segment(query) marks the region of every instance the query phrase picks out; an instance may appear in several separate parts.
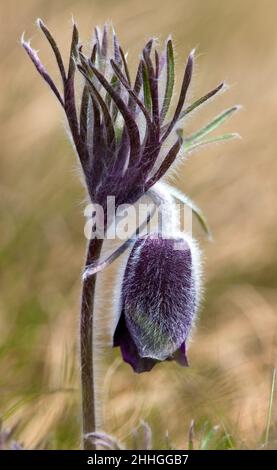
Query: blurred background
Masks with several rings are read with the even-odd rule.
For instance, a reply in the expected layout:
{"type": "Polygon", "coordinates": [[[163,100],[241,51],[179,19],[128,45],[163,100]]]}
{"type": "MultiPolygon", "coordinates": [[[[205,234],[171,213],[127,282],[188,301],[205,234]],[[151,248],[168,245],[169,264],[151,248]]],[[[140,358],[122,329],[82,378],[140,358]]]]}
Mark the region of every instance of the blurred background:
{"type": "MultiPolygon", "coordinates": [[[[260,448],[265,440],[270,392],[277,351],[277,230],[276,209],[277,187],[277,145],[276,122],[277,94],[277,46],[276,23],[277,6],[274,0],[255,1],[185,0],[135,0],[24,1],[1,2],[1,158],[0,205],[1,215],[0,250],[1,282],[0,307],[0,413],[4,427],[16,425],[15,437],[28,448],[77,449],[80,445],[78,338],[78,318],[81,278],[86,242],[83,232],[84,222],[83,213],[85,193],[79,179],[76,160],[64,130],[64,117],[60,105],[35,70],[20,45],[20,36],[24,30],[52,76],[58,80],[56,65],[47,42],[34,24],[39,16],[47,23],[67,58],[71,33],[71,14],[77,20],[82,42],[89,43],[93,26],[112,20],[124,49],[128,49],[130,67],[134,72],[140,49],[151,35],[163,42],[170,32],[174,37],[177,59],[177,74],[180,79],[187,53],[197,46],[197,66],[192,89],[195,99],[225,79],[230,86],[229,90],[191,118],[185,130],[195,129],[226,107],[239,103],[245,108],[224,125],[224,130],[240,132],[242,140],[203,149],[186,162],[172,181],[197,202],[206,214],[214,236],[214,242],[207,241],[195,221],[195,233],[205,254],[205,297],[197,330],[190,348],[190,369],[183,369],[172,363],[158,365],[150,374],[134,375],[115,350],[107,350],[101,396],[104,403],[103,429],[132,446],[132,430],[142,418],[152,425],[155,448],[164,448],[168,439],[175,448],[186,448],[191,420],[195,422],[194,446],[205,448],[260,448]]],[[[105,318],[112,302],[113,276],[108,272],[100,275],[104,286],[99,304],[105,318]]],[[[274,395],[268,446],[277,449],[276,403],[274,395]]]]}

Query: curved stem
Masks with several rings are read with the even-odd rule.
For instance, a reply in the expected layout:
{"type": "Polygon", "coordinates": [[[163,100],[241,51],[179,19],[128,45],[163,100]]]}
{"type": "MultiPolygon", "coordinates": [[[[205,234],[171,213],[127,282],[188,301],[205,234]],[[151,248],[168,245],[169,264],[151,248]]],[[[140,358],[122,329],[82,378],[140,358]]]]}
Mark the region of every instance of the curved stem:
{"type": "MultiPolygon", "coordinates": [[[[80,332],[80,345],[81,375],[82,397],[83,436],[83,448],[86,450],[95,450],[95,446],[92,441],[84,436],[96,431],[95,430],[95,389],[93,365],[93,319],[94,301],[96,282],[96,274],[83,281],[83,285],[81,305],[80,332]]],[[[93,239],[89,242],[87,254],[86,266],[98,260],[102,248],[103,240],[99,239],[93,239]]]]}

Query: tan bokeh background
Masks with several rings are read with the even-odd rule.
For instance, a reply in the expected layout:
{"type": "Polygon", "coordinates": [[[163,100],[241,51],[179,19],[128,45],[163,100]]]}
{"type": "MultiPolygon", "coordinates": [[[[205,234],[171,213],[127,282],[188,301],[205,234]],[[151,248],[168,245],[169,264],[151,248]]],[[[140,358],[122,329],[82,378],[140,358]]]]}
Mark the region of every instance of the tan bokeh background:
{"type": "MultiPolygon", "coordinates": [[[[84,192],[77,175],[75,158],[63,130],[64,117],[59,105],[22,50],[19,39],[24,29],[50,72],[57,78],[56,65],[46,42],[35,26],[35,18],[42,17],[57,39],[64,53],[68,54],[72,13],[78,24],[82,40],[88,43],[93,26],[112,20],[124,48],[129,50],[131,70],[135,67],[140,48],[151,35],[163,40],[172,32],[178,59],[178,74],[180,78],[185,58],[192,47],[197,46],[197,66],[193,86],[194,98],[201,95],[225,78],[231,89],[187,122],[187,130],[194,129],[226,107],[240,102],[245,108],[224,126],[224,130],[240,132],[242,140],[207,148],[194,155],[176,176],[175,184],[193,198],[205,212],[214,235],[214,243],[207,242],[195,222],[195,232],[205,253],[205,275],[206,293],[197,332],[190,350],[191,369],[185,371],[172,364],[162,364],[150,373],[135,377],[129,367],[121,362],[116,351],[108,352],[103,397],[105,430],[130,441],[130,431],[142,417],[152,424],[156,447],[164,446],[166,429],[174,445],[182,449],[187,443],[187,429],[192,418],[199,428],[218,424],[230,435],[233,446],[254,448],[260,445],[265,427],[272,373],[276,360],[277,334],[277,265],[276,205],[277,189],[277,65],[276,2],[272,0],[223,2],[219,0],[151,0],[31,1],[1,2],[1,167],[0,198],[1,210],[0,255],[1,277],[0,316],[0,412],[7,424],[18,423],[17,437],[29,447],[79,448],[79,397],[77,336],[80,277],[85,247],[83,210],[84,192]]],[[[103,291],[103,316],[108,303],[112,301],[112,284],[106,273],[103,291]]],[[[271,446],[276,447],[275,413],[273,408],[271,446]]]]}

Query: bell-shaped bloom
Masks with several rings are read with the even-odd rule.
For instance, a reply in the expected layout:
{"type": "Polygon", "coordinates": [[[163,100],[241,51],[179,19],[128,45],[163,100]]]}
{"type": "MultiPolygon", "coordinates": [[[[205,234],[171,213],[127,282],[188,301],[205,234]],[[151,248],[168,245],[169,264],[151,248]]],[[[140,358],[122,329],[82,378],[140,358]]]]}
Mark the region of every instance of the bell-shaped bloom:
{"type": "Polygon", "coordinates": [[[151,370],[156,363],[167,360],[175,360],[183,366],[188,366],[186,350],[188,341],[196,316],[199,299],[199,291],[198,252],[194,243],[188,238],[182,235],[172,238],[163,239],[159,233],[153,233],[140,238],[135,242],[127,262],[121,285],[121,296],[119,306],[119,319],[114,335],[114,346],[120,346],[123,359],[132,366],[135,372],[142,372],[151,370]]]}

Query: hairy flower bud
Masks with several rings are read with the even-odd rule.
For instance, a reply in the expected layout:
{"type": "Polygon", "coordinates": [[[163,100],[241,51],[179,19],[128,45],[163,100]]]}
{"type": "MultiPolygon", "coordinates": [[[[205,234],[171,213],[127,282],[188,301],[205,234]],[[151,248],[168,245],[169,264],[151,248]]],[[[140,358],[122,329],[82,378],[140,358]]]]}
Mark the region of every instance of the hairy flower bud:
{"type": "Polygon", "coordinates": [[[120,304],[120,317],[114,335],[114,346],[120,346],[123,359],[132,366],[135,372],[149,371],[157,362],[167,360],[175,360],[184,366],[188,365],[186,354],[187,343],[196,315],[199,299],[198,251],[194,243],[187,236],[181,235],[165,239],[158,233],[153,233],[136,240],[127,262],[122,282],[120,304]]]}

